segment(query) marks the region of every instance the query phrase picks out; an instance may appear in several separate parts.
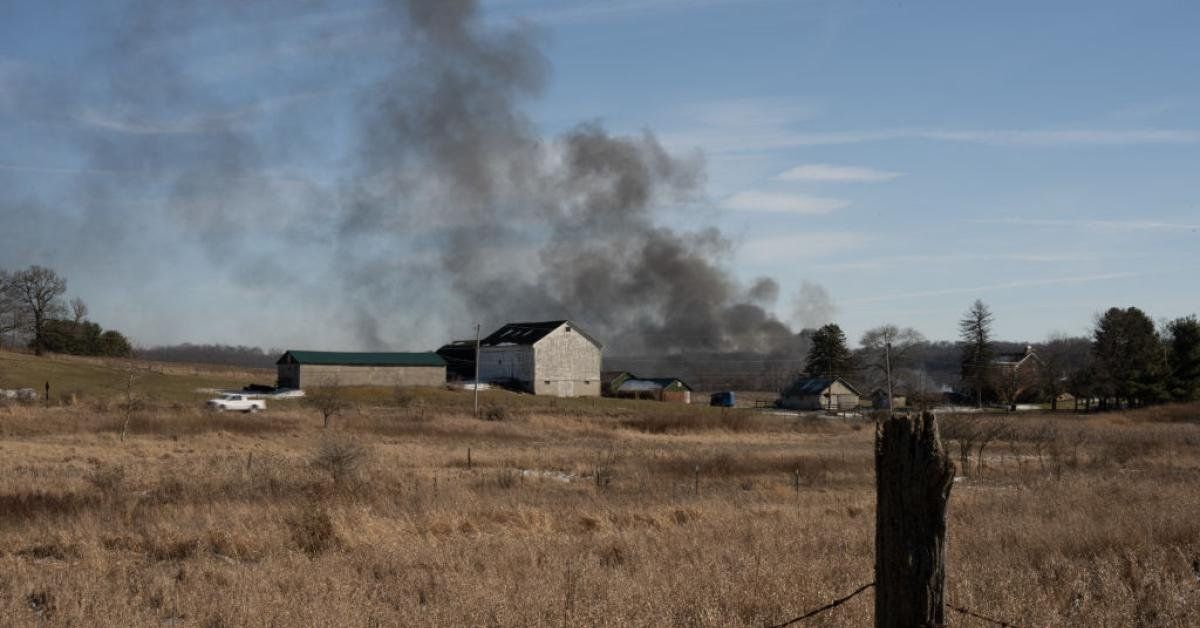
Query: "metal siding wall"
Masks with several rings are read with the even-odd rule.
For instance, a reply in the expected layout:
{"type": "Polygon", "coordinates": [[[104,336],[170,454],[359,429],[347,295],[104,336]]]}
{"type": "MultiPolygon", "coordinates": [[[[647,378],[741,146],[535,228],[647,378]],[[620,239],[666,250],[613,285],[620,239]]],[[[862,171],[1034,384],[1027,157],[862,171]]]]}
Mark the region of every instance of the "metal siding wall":
{"type": "Polygon", "coordinates": [[[533,346],[534,368],[534,390],[536,394],[546,394],[560,396],[600,396],[600,376],[601,352],[599,348],[576,330],[567,331],[563,325],[540,340],[533,346]]]}
{"type": "Polygon", "coordinates": [[[300,365],[300,381],[303,386],[440,386],[446,382],[445,367],[391,366],[347,366],[325,365],[300,365]]]}

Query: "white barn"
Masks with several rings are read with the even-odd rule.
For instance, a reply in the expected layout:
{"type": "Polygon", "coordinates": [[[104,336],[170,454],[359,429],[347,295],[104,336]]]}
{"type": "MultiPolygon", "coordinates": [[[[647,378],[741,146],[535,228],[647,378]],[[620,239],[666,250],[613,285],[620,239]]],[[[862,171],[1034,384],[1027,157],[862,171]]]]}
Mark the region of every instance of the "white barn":
{"type": "Polygon", "coordinates": [[[566,397],[587,396],[601,396],[600,372],[602,344],[568,320],[551,321],[509,323],[480,341],[479,354],[479,372],[481,381],[516,388],[539,395],[566,397]]]}

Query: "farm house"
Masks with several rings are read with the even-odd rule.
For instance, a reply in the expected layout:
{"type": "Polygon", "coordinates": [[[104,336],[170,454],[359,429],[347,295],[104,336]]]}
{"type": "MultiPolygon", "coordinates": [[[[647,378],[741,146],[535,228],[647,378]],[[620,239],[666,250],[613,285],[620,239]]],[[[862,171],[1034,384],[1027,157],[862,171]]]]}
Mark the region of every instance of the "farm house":
{"type": "Polygon", "coordinates": [[[433,352],[409,353],[380,353],[334,352],[289,350],[276,362],[278,377],[277,385],[282,388],[300,388],[304,386],[442,386],[446,380],[446,362],[433,352]]]}
{"type": "Polygon", "coordinates": [[[779,403],[780,407],[797,410],[847,411],[856,409],[859,405],[861,396],[853,386],[840,377],[802,377],[794,382],[782,392],[779,403]]]}
{"type": "Polygon", "coordinates": [[[479,370],[481,381],[506,386],[540,395],[567,397],[600,395],[601,343],[567,319],[554,321],[509,323],[482,340],[480,344],[479,370]]]}

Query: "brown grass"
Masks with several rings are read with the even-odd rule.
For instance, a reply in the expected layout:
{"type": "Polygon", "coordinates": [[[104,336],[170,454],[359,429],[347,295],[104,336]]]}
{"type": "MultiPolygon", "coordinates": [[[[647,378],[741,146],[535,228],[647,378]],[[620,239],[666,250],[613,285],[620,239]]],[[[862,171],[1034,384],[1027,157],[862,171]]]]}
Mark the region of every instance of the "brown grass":
{"type": "MultiPolygon", "coordinates": [[[[91,405],[0,408],[0,625],[323,625],[356,626],[492,625],[501,626],[622,625],[759,626],[789,618],[871,580],[873,531],[872,432],[861,425],[603,400],[550,403],[517,396],[490,395],[486,403],[510,409],[503,421],[477,420],[464,392],[362,393],[357,407],[324,432],[319,414],[295,404],[276,404],[263,416],[216,414],[160,403],[136,417],[124,444],[117,439],[118,412],[91,405]]],[[[1194,407],[1123,415],[1010,417],[1008,437],[985,448],[986,472],[956,481],[950,504],[948,592],[954,602],[1022,625],[1188,626],[1200,615],[1200,594],[1191,561],[1200,559],[1200,424],[1177,419],[1194,407]]],[[[864,626],[872,621],[868,593],[823,616],[821,626],[864,626]]],[[[952,625],[977,625],[952,614],[952,625]]]]}

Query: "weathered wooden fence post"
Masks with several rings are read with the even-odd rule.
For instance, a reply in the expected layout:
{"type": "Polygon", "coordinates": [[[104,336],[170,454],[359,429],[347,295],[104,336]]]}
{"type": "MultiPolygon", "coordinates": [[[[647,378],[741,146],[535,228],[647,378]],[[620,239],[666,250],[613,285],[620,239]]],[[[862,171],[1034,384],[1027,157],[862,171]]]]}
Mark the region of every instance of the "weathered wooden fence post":
{"type": "Polygon", "coordinates": [[[875,628],[931,628],[944,625],[944,596],[946,508],[954,475],[954,466],[941,445],[935,417],[924,412],[920,417],[892,416],[877,427],[875,458],[877,492],[875,618],[875,628]]]}

